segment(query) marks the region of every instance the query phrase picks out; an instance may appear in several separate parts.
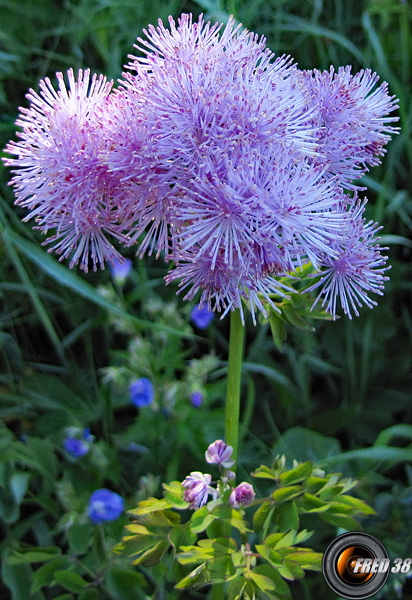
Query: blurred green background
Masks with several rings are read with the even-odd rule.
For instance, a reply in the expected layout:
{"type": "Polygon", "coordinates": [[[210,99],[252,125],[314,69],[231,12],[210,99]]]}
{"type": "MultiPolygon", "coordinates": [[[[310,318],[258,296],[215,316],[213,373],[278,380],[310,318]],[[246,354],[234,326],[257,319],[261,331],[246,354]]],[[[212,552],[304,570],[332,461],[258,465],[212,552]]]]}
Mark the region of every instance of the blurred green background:
{"type": "MultiPolygon", "coordinates": [[[[15,136],[15,119],[29,87],[37,88],[39,79],[70,68],[90,68],[117,80],[136,39],[149,23],[185,12],[202,13],[212,20],[227,20],[230,11],[247,28],[265,36],[269,47],[277,54],[291,54],[302,70],[351,64],[355,72],[362,68],[374,69],[398,97],[401,133],[392,140],[382,164],[364,178],[369,202],[366,216],[383,224],[382,245],[389,245],[390,280],[375,310],[363,309],[358,319],[315,323],[316,331],[290,329],[281,353],[274,346],[268,325],[254,326],[248,322],[244,371],[241,467],[244,476],[259,464],[280,453],[303,460],[308,458],[360,480],[357,493],[379,512],[363,524],[366,531],[381,539],[393,558],[412,555],[412,266],[411,129],[412,109],[412,6],[399,0],[250,0],[230,0],[226,8],[213,0],[195,2],[118,0],[0,0],[0,147],[15,136]]],[[[129,498],[128,506],[147,495],[159,493],[161,481],[182,477],[200,467],[205,446],[223,434],[224,379],[227,355],[228,322],[215,320],[206,331],[199,331],[190,322],[191,307],[175,296],[176,286],[163,286],[164,266],[151,259],[138,262],[130,248],[126,253],[134,262],[134,271],[123,286],[112,281],[109,270],[85,275],[70,271],[40,247],[40,236],[20,220],[24,211],[14,208],[8,170],[1,166],[0,311],[0,414],[3,421],[0,440],[0,529],[4,554],[19,544],[72,546],[67,534],[73,524],[82,522],[91,490],[106,486],[129,498]],[[81,466],[68,460],[61,448],[67,427],[90,427],[96,439],[91,456],[81,466]],[[131,407],[127,389],[131,379],[147,375],[155,383],[156,404],[145,411],[131,407]],[[190,394],[199,388],[205,397],[200,410],[190,405],[190,394]]],[[[78,598],[57,587],[44,591],[31,589],[32,566],[3,563],[0,599],[78,598]]],[[[111,564],[106,570],[106,590],[98,598],[144,598],[132,588],[138,584],[124,565],[111,564]],[[129,586],[118,583],[131,577],[129,586]]],[[[296,598],[317,598],[321,575],[295,585],[296,598]]],[[[381,598],[412,597],[402,578],[392,577],[381,598]]],[[[319,551],[325,548],[334,531],[320,528],[316,533],[319,551]]],[[[107,539],[118,541],[124,521],[111,528],[107,539]]],[[[323,598],[334,598],[325,586],[321,587],[323,598]]]]}

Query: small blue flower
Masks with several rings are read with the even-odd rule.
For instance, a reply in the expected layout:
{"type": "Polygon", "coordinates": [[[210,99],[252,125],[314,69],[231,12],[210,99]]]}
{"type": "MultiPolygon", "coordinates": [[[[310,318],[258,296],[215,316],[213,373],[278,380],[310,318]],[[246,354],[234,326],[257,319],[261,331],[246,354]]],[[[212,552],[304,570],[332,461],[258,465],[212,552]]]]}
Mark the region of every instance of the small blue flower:
{"type": "Polygon", "coordinates": [[[129,275],[132,268],[133,264],[131,260],[127,258],[122,261],[118,260],[119,259],[114,259],[110,266],[111,271],[113,279],[119,284],[123,284],[129,275]]]}
{"type": "Polygon", "coordinates": [[[196,305],[193,309],[191,313],[191,320],[197,328],[202,329],[206,329],[214,318],[214,312],[208,310],[207,306],[203,306],[203,308],[199,308],[199,305],[196,305]]]}
{"type": "Polygon", "coordinates": [[[149,405],[153,402],[154,396],[154,391],[153,386],[150,380],[144,377],[139,379],[132,382],[129,387],[129,390],[132,403],[137,407],[141,407],[149,405]]]}
{"type": "Polygon", "coordinates": [[[94,440],[94,436],[92,435],[89,427],[87,427],[83,429],[83,439],[88,442],[92,442],[94,440]]]}
{"type": "Polygon", "coordinates": [[[89,449],[89,444],[87,441],[83,440],[73,437],[66,437],[64,441],[64,445],[65,449],[70,456],[74,458],[79,458],[83,456],[88,453],[89,449]]]}
{"type": "Polygon", "coordinates": [[[94,491],[92,494],[89,501],[89,516],[92,522],[96,524],[106,521],[111,521],[117,519],[124,510],[124,500],[120,495],[104,488],[94,491]]]}
{"type": "Polygon", "coordinates": [[[192,405],[196,408],[198,408],[201,406],[203,398],[202,394],[200,391],[196,391],[191,394],[191,401],[192,405]]]}

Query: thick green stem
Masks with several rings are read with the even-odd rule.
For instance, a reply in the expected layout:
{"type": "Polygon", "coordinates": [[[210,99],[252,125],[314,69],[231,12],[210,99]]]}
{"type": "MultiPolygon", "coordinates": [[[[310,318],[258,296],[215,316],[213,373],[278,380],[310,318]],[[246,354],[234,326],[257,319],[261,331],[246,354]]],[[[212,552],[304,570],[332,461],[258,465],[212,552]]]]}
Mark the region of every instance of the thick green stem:
{"type": "Polygon", "coordinates": [[[239,423],[240,405],[241,371],[242,363],[244,328],[241,319],[240,309],[237,309],[231,312],[229,350],[227,388],[226,410],[225,433],[225,442],[233,447],[233,458],[236,460],[238,453],[239,423]]]}

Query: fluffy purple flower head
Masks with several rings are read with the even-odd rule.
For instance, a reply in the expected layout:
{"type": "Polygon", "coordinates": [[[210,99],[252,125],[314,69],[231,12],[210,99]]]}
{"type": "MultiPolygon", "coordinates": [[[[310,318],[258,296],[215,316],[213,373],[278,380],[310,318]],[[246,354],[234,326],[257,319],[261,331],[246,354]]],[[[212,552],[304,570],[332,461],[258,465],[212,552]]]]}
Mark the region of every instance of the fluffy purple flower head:
{"type": "Polygon", "coordinates": [[[64,440],[64,446],[66,451],[71,457],[76,459],[81,457],[85,455],[89,452],[89,443],[84,439],[80,439],[73,437],[68,436],[64,440]]]}
{"type": "Polygon", "coordinates": [[[363,70],[353,75],[350,66],[339,68],[337,73],[332,66],[329,71],[307,71],[303,73],[305,87],[308,91],[310,109],[315,108],[314,124],[318,129],[318,139],[321,151],[326,159],[327,169],[331,176],[337,175],[341,184],[348,189],[360,188],[352,181],[360,178],[370,167],[380,164],[380,157],[386,153],[384,147],[398,129],[389,124],[398,121],[398,117],[389,114],[398,108],[396,96],[390,96],[386,82],[377,87],[379,77],[369,69],[363,70]]]}
{"type": "Polygon", "coordinates": [[[198,472],[191,472],[189,476],[186,477],[182,484],[185,489],[184,492],[184,500],[189,503],[192,509],[200,508],[202,506],[207,503],[209,494],[213,496],[214,501],[217,498],[218,494],[217,490],[210,486],[211,480],[211,475],[198,472]]]}
{"type": "Polygon", "coordinates": [[[191,321],[195,324],[197,328],[202,329],[206,329],[213,320],[215,314],[207,308],[207,306],[200,307],[200,305],[196,305],[193,309],[190,317],[191,321]]]}
{"type": "Polygon", "coordinates": [[[210,444],[205,454],[206,461],[211,464],[215,464],[220,466],[226,469],[234,465],[235,461],[230,458],[233,452],[233,447],[220,440],[218,440],[211,444],[210,444]]]}
{"type": "Polygon", "coordinates": [[[234,508],[238,508],[245,507],[251,504],[255,496],[255,493],[252,485],[246,482],[241,482],[231,493],[229,499],[229,504],[234,508]]]}
{"type": "Polygon", "coordinates": [[[72,69],[67,72],[68,89],[62,73],[57,73],[58,87],[57,92],[48,78],[40,81],[40,94],[31,89],[27,96],[31,106],[20,109],[20,116],[16,123],[22,130],[18,135],[21,140],[7,144],[6,152],[15,157],[5,159],[5,164],[13,168],[12,184],[17,198],[15,202],[31,211],[24,220],[35,219],[37,228],[45,234],[54,232],[45,242],[64,259],[70,258],[70,268],[77,264],[86,272],[89,268],[89,262],[95,271],[99,264],[104,269],[104,261],[122,258],[108,239],[108,235],[124,240],[124,230],[131,226],[130,203],[127,185],[109,171],[106,162],[107,149],[110,142],[104,130],[104,114],[113,82],[108,82],[105,77],[90,76],[90,70],[79,71],[76,79],[72,69]]]}
{"type": "Polygon", "coordinates": [[[200,408],[201,404],[202,406],[203,397],[201,392],[199,391],[195,391],[191,394],[190,401],[191,399],[191,404],[196,408],[200,408]]]}
{"type": "Polygon", "coordinates": [[[124,510],[124,499],[118,494],[104,488],[94,491],[92,494],[89,501],[89,517],[94,524],[98,524],[104,521],[112,521],[118,518],[124,510]]]}
{"type": "MultiPolygon", "coordinates": [[[[394,129],[389,123],[397,119],[388,115],[396,108],[396,100],[388,95],[386,83],[375,89],[377,77],[368,70],[353,76],[349,67],[327,73],[299,71],[288,57],[273,58],[263,38],[234,26],[233,19],[226,26],[206,24],[201,16],[195,23],[190,15],[182,15],[177,24],[169,17],[169,30],[160,20],[157,28],[150,26],[136,46],[144,56],[131,56],[124,78],[122,94],[123,103],[134,97],[136,106],[144,99],[144,117],[141,109],[128,110],[128,127],[140,132],[145,128],[157,132],[146,149],[152,160],[153,196],[142,200],[139,206],[140,221],[151,225],[139,254],[150,248],[165,252],[175,265],[166,278],[167,283],[177,280],[186,300],[191,300],[200,292],[200,305],[224,313],[239,307],[243,316],[242,302],[249,302],[254,322],[256,309],[267,315],[268,304],[277,311],[273,296],[284,296],[293,290],[278,280],[309,262],[317,271],[327,262],[337,261],[341,248],[354,238],[349,210],[343,210],[345,189],[351,189],[351,182],[376,162],[394,129]]],[[[140,182],[144,172],[141,161],[136,160],[135,144],[129,147],[126,139],[116,156],[119,170],[134,165],[131,180],[140,182]]],[[[326,310],[333,309],[333,304],[325,303],[326,310]]]]}
{"type": "Polygon", "coordinates": [[[306,291],[319,289],[319,293],[313,305],[314,307],[321,299],[321,305],[336,318],[337,310],[337,304],[339,301],[344,312],[351,320],[352,314],[359,315],[358,308],[365,305],[371,308],[376,305],[376,301],[372,300],[368,294],[372,292],[378,295],[383,295],[384,282],[389,278],[384,273],[389,269],[385,265],[387,258],[380,253],[386,249],[379,246],[376,232],[381,228],[374,222],[366,222],[362,215],[365,207],[365,202],[356,204],[353,214],[353,220],[350,233],[344,241],[334,240],[331,245],[335,251],[334,255],[325,255],[320,261],[320,279],[306,291]]]}
{"type": "Polygon", "coordinates": [[[154,391],[152,382],[147,378],[144,377],[139,379],[132,382],[129,387],[129,390],[131,401],[136,407],[142,407],[150,405],[154,399],[154,391]]]}
{"type": "Polygon", "coordinates": [[[168,28],[159,20],[157,28],[151,25],[137,41],[138,56],[131,55],[118,90],[111,91],[112,83],[80,70],[76,81],[72,70],[68,71],[68,90],[61,73],[57,74],[59,88],[56,92],[48,78],[40,82],[40,93],[29,91],[30,108],[22,109],[17,124],[23,128],[18,142],[8,143],[6,164],[14,169],[12,181],[17,199],[44,234],[53,233],[46,242],[73,266],[77,264],[84,270],[121,258],[107,236],[138,247],[138,256],[154,252],[174,264],[165,282],[177,282],[185,300],[195,300],[208,311],[226,312],[239,308],[243,319],[243,305],[248,302],[254,323],[257,311],[279,310],[276,301],[294,291],[283,279],[307,264],[318,273],[319,281],[309,289],[319,289],[323,307],[335,317],[338,303],[350,317],[360,304],[373,305],[368,293],[382,293],[384,262],[375,234],[378,227],[360,223],[356,201],[348,195],[359,188],[355,180],[380,161],[391,135],[397,131],[393,114],[398,102],[370,69],[352,75],[350,66],[328,71],[300,71],[289,56],[274,57],[263,39],[235,24],[232,18],[224,25],[206,23],[201,15],[195,23],[191,15],[183,14],[177,23],[170,17],[168,28]]]}

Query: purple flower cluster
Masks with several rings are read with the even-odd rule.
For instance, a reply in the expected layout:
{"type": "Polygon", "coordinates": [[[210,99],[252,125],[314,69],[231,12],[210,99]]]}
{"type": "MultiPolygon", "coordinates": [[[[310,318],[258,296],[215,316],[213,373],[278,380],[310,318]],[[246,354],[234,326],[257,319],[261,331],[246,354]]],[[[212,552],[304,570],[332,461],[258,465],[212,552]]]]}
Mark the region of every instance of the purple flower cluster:
{"type": "Polygon", "coordinates": [[[184,494],[184,500],[189,503],[191,508],[195,509],[200,507],[207,503],[209,495],[212,495],[213,499],[217,499],[218,491],[210,485],[211,481],[211,474],[204,474],[200,472],[191,472],[190,476],[187,476],[182,484],[185,489],[184,494]]]}
{"type": "Polygon", "coordinates": [[[225,27],[183,14],[177,22],[170,17],[167,29],[160,20],[157,28],[150,26],[136,46],[141,55],[131,57],[118,90],[104,78],[68,71],[69,90],[60,72],[57,92],[47,78],[40,82],[40,93],[28,92],[29,108],[21,108],[19,141],[8,143],[6,164],[13,168],[13,184],[18,204],[30,210],[26,219],[35,218],[37,228],[50,236],[45,242],[63,258],[85,270],[120,259],[108,236],[129,244],[138,244],[138,256],[154,252],[175,264],[165,281],[179,281],[179,288],[190,301],[200,292],[199,305],[224,314],[248,301],[254,321],[256,308],[266,315],[268,304],[277,309],[271,297],[291,292],[280,278],[310,262],[319,279],[312,284],[324,309],[336,316],[338,300],[349,318],[362,305],[373,306],[369,293],[382,294],[387,260],[378,244],[377,225],[364,220],[364,202],[357,199],[358,179],[382,157],[394,128],[396,100],[373,72],[365,70],[353,75],[350,67],[327,71],[300,71],[289,57],[274,58],[263,38],[240,28],[231,18],[225,27]]]}
{"type": "Polygon", "coordinates": [[[205,454],[206,461],[210,464],[215,464],[226,469],[234,465],[235,461],[231,458],[233,451],[233,447],[220,440],[218,440],[211,444],[210,444],[205,454]]]}
{"type": "MultiPolygon", "coordinates": [[[[228,469],[236,463],[231,457],[233,452],[233,448],[222,440],[217,440],[210,444],[205,454],[206,461],[210,464],[214,464],[218,466],[222,476],[217,489],[211,486],[211,475],[198,472],[192,472],[185,479],[181,485],[185,488],[183,495],[184,500],[189,503],[192,509],[196,509],[206,504],[210,494],[215,501],[219,496],[220,492],[225,492],[230,489],[229,482],[235,479],[235,474],[228,469]]],[[[253,501],[255,494],[252,485],[246,482],[243,482],[232,490],[229,497],[229,504],[235,509],[246,507],[253,501]]]]}

